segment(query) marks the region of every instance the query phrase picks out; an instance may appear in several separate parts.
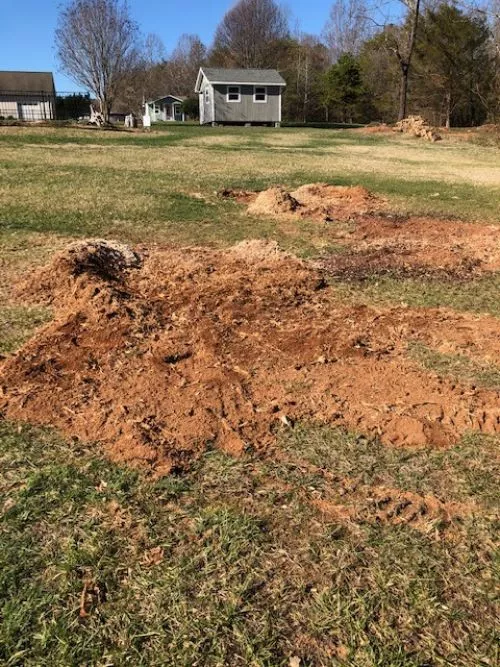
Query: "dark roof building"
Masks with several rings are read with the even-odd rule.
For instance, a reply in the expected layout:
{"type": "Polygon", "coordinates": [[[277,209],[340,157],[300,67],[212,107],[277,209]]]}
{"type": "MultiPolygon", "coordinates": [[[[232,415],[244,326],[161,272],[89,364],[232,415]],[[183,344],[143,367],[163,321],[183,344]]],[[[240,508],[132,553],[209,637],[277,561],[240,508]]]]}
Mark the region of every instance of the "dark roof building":
{"type": "Polygon", "coordinates": [[[43,120],[51,120],[55,118],[55,89],[52,72],[45,72],[0,71],[0,117],[30,121],[43,120]]]}

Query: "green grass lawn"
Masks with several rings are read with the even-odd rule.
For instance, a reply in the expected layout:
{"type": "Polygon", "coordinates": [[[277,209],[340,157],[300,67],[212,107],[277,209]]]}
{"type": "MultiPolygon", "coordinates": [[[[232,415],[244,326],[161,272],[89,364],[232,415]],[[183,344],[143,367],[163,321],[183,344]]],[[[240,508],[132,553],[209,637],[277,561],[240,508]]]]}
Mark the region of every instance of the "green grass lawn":
{"type": "Polygon", "coordinates": [[[306,473],[292,462],[273,465],[250,457],[240,460],[210,451],[189,473],[152,482],[133,471],[110,464],[99,455],[99,449],[66,444],[53,434],[0,423],[0,453],[2,464],[0,498],[3,508],[0,557],[1,606],[0,659],[5,665],[242,665],[288,666],[293,655],[301,657],[304,665],[348,664],[385,667],[496,664],[495,566],[491,551],[497,527],[491,513],[496,501],[498,465],[492,467],[495,452],[492,441],[474,439],[446,453],[392,451],[339,431],[303,428],[281,438],[287,451],[320,464],[321,471],[306,473]],[[368,518],[352,527],[314,515],[306,500],[333,490],[323,471],[354,475],[363,479],[475,503],[484,510],[484,518],[465,517],[451,539],[439,539],[405,526],[380,525],[368,518]],[[85,605],[86,617],[79,616],[85,583],[91,591],[85,605]]]}
{"type": "MultiPolygon", "coordinates": [[[[359,434],[307,424],[285,429],[277,436],[283,457],[275,461],[249,454],[237,459],[211,449],[187,472],[158,479],[107,461],[97,444],[64,441],[57,433],[0,421],[0,664],[9,666],[132,665],[290,667],[348,665],[355,667],[470,667],[498,664],[498,561],[494,556],[498,529],[498,439],[471,434],[451,450],[395,449],[359,434]],[[462,508],[450,526],[429,518],[425,528],[377,519],[377,504],[368,494],[373,486],[427,495],[462,508]],[[316,509],[322,500],[355,508],[360,496],[345,497],[345,478],[365,488],[365,510],[347,522],[316,509]]],[[[12,353],[51,315],[49,310],[17,302],[12,289],[31,267],[41,264],[72,238],[98,235],[127,242],[227,246],[247,238],[274,238],[284,248],[307,258],[335,250],[322,226],[303,220],[294,227],[247,214],[244,207],[216,195],[222,187],[261,189],[278,182],[290,187],[313,181],[363,185],[387,199],[393,211],[497,224],[500,220],[500,162],[497,148],[449,139],[433,145],[398,135],[366,135],[358,131],[293,128],[205,128],[178,125],[153,129],[149,134],[62,128],[0,128],[0,356],[12,353]]],[[[335,279],[335,288],[343,301],[378,305],[440,306],[500,316],[500,275],[494,273],[469,281],[441,282],[437,279],[372,279],[356,285],[335,279]]],[[[474,364],[465,356],[439,354],[421,345],[408,350],[418,364],[446,377],[498,388],[499,366],[474,364]]]]}

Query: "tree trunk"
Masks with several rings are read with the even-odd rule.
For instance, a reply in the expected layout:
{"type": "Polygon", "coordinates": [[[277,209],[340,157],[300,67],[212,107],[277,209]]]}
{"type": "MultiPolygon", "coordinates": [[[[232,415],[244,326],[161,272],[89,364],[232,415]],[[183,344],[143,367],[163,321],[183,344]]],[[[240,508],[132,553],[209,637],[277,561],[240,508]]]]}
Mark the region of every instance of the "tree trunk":
{"type": "Polygon", "coordinates": [[[398,120],[401,120],[406,117],[407,109],[408,82],[412,57],[416,40],[421,0],[415,0],[415,4],[408,41],[406,58],[399,56],[401,71],[400,98],[398,120]]]}
{"type": "Polygon", "coordinates": [[[450,130],[451,120],[451,107],[452,109],[451,100],[451,93],[449,90],[446,96],[446,114],[445,125],[446,129],[450,130]]]}
{"type": "Polygon", "coordinates": [[[304,84],[304,88],[303,111],[303,120],[306,124],[308,115],[309,89],[309,63],[308,54],[306,53],[305,61],[304,84]]]}
{"type": "Polygon", "coordinates": [[[402,120],[406,117],[407,113],[407,99],[408,89],[409,67],[407,63],[401,63],[400,95],[399,104],[398,121],[402,120]]]}
{"type": "Polygon", "coordinates": [[[111,101],[106,98],[103,98],[99,100],[100,110],[103,116],[105,124],[109,122],[109,120],[111,109],[111,101]]]}

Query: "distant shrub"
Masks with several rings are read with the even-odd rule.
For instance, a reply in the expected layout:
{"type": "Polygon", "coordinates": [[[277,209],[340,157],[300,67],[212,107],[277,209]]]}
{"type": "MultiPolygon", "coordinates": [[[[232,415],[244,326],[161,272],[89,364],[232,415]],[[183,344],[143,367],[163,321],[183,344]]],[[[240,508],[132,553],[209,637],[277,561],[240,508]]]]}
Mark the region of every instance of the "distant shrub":
{"type": "Polygon", "coordinates": [[[193,119],[199,119],[199,101],[197,97],[189,97],[182,102],[182,110],[188,118],[193,119]]]}

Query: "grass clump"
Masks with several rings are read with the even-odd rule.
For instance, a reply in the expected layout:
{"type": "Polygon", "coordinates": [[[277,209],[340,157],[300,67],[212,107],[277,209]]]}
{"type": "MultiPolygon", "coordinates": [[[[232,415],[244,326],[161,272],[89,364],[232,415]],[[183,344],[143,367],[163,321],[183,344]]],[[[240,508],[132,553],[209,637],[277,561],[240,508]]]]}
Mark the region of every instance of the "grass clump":
{"type": "Polygon", "coordinates": [[[493,273],[468,281],[449,282],[432,279],[417,279],[409,278],[401,279],[389,277],[374,278],[355,285],[338,280],[334,282],[340,296],[360,303],[384,305],[394,303],[402,303],[414,307],[424,307],[428,308],[447,307],[462,311],[491,314],[499,318],[500,314],[500,301],[498,297],[500,286],[500,273],[493,273]]]}
{"type": "Polygon", "coordinates": [[[5,354],[13,352],[23,344],[32,334],[34,330],[50,320],[51,314],[47,308],[39,307],[9,306],[4,306],[0,308],[0,354],[5,354]]]}
{"type": "Polygon", "coordinates": [[[460,381],[463,381],[495,390],[500,390],[500,368],[492,364],[481,363],[463,355],[457,354],[443,354],[421,343],[414,342],[409,347],[410,356],[419,362],[427,369],[432,370],[441,375],[448,375],[460,381]]]}

